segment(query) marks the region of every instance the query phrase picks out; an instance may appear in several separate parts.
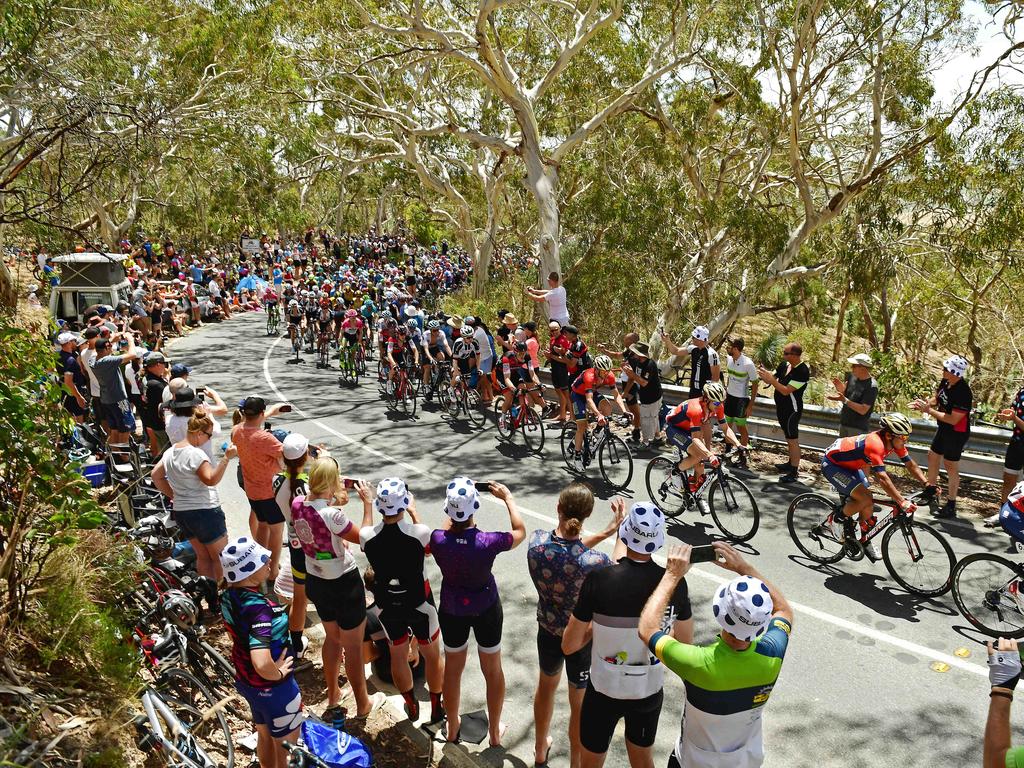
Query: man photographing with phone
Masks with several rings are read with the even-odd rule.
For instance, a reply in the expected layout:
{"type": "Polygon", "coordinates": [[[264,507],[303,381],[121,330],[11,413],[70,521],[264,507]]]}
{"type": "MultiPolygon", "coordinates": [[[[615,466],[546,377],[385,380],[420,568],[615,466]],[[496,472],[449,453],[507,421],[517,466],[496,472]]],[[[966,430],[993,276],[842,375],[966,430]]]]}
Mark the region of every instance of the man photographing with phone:
{"type": "Polygon", "coordinates": [[[760,766],[764,758],[761,709],[766,703],[780,672],[792,627],[793,611],[781,592],[767,581],[729,544],[719,541],[709,547],[673,546],[669,552],[665,574],[643,609],[638,630],[640,637],[664,664],[683,679],[686,689],[682,731],[667,768],[726,764],[748,768],[760,766]],[[660,630],[661,618],[672,593],[691,566],[693,552],[738,576],[716,590],[711,609],[722,630],[713,644],[703,647],[680,642],[660,630]]]}

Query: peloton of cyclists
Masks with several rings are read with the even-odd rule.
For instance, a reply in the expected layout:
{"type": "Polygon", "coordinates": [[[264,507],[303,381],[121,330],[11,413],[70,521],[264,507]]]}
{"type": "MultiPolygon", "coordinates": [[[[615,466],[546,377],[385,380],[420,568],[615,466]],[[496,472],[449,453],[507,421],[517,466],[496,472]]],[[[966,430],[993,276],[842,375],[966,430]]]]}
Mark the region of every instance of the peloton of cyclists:
{"type": "Polygon", "coordinates": [[[422,367],[422,381],[425,392],[425,398],[429,401],[433,396],[433,392],[429,388],[432,366],[452,357],[452,352],[445,334],[441,329],[441,325],[439,319],[432,319],[427,322],[426,330],[422,338],[422,344],[425,354],[422,367]]]}

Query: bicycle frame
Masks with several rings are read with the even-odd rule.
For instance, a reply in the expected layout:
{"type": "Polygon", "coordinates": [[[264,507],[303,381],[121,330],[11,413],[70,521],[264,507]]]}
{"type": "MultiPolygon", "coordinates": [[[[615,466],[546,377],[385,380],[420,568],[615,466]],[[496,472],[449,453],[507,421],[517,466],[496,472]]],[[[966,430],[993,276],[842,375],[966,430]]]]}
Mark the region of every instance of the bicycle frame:
{"type": "MultiPolygon", "coordinates": [[[[864,538],[865,543],[882,534],[889,527],[893,525],[899,525],[909,553],[913,562],[918,562],[923,558],[923,554],[911,528],[905,524],[914,517],[898,507],[894,501],[888,498],[873,497],[873,504],[888,508],[889,512],[877,520],[876,524],[865,533],[864,538]]],[[[841,513],[849,497],[841,497],[835,508],[841,513]]],[[[857,520],[851,517],[851,522],[856,526],[857,520]]]]}
{"type": "Polygon", "coordinates": [[[180,761],[180,765],[190,768],[216,768],[216,764],[196,742],[188,729],[176,716],[165,703],[159,693],[148,688],[142,695],[142,703],[151,734],[156,740],[155,748],[163,750],[180,761]],[[165,735],[161,721],[170,728],[173,741],[165,735]],[[182,741],[191,754],[187,754],[178,745],[182,741]],[[197,755],[200,761],[192,759],[191,753],[197,755]]]}
{"type": "Polygon", "coordinates": [[[541,391],[541,388],[535,386],[526,388],[517,387],[513,400],[513,406],[518,399],[519,409],[518,413],[513,415],[510,408],[509,414],[513,417],[510,426],[511,431],[520,428],[525,418],[526,409],[531,407],[529,395],[535,391],[541,391]]]}

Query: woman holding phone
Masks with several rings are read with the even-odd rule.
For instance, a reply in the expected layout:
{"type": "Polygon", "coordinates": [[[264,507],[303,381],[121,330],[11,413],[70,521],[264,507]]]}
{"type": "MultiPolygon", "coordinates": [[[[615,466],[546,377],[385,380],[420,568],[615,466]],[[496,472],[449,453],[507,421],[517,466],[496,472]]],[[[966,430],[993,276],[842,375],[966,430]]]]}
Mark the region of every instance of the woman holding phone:
{"type": "Polygon", "coordinates": [[[500,720],[505,692],[505,682],[500,655],[503,618],[501,603],[492,569],[494,560],[499,553],[513,549],[525,540],[526,529],[508,487],[496,482],[476,484],[467,477],[456,477],[449,483],[446,493],[445,512],[451,520],[448,529],[433,530],[430,539],[430,550],[442,573],[439,620],[446,655],[443,689],[443,699],[448,721],[447,740],[457,742],[461,723],[459,713],[462,674],[465,667],[470,631],[476,639],[481,668],[485,681],[490,746],[500,746],[504,727],[500,720]],[[504,503],[509,515],[512,532],[484,532],[475,527],[474,514],[480,508],[480,490],[486,491],[504,503]]]}

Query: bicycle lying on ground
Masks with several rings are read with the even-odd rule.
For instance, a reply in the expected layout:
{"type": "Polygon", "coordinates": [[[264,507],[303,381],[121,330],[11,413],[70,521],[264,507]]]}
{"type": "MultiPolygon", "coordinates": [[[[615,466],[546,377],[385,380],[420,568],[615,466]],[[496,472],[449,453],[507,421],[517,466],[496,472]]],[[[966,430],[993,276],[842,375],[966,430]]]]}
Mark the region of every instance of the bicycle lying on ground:
{"type": "MultiPolygon", "coordinates": [[[[914,518],[914,506],[908,512],[898,508],[895,502],[887,498],[874,498],[874,504],[890,510],[866,532],[866,543],[881,535],[881,557],[889,573],[907,592],[926,597],[940,596],[949,590],[956,558],[948,542],[938,530],[914,518]]],[[[849,497],[841,496],[837,500],[819,493],[807,493],[796,497],[789,506],[787,521],[791,537],[803,554],[817,563],[834,564],[847,557],[855,561],[862,559],[867,553],[860,541],[858,521],[843,515],[842,510],[849,497]]],[[[912,505],[917,499],[918,494],[907,498],[912,505]]]]}

